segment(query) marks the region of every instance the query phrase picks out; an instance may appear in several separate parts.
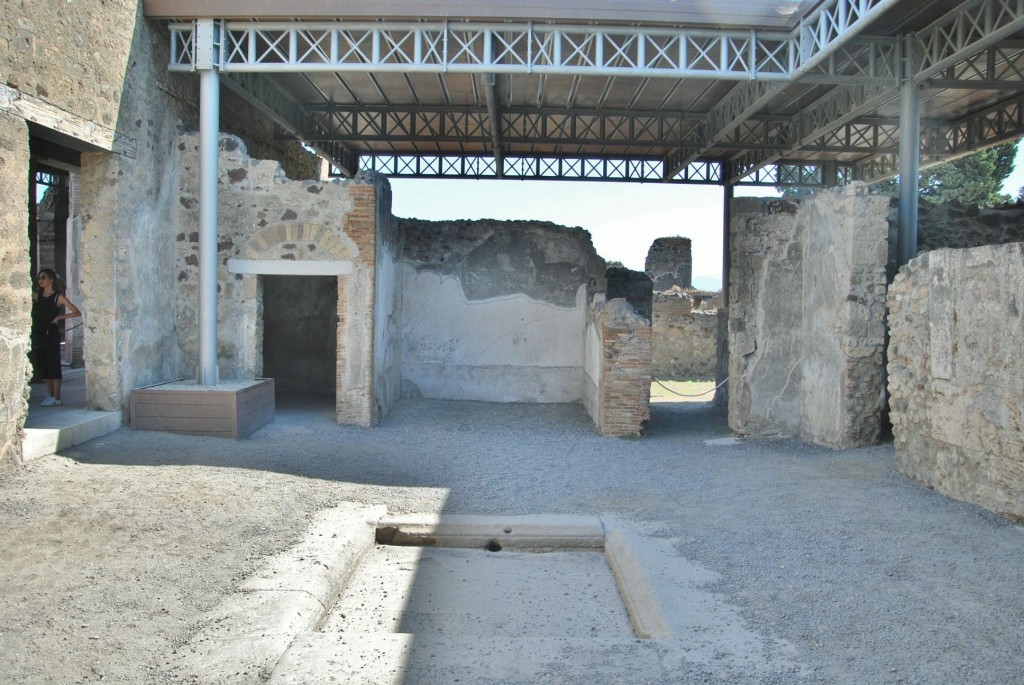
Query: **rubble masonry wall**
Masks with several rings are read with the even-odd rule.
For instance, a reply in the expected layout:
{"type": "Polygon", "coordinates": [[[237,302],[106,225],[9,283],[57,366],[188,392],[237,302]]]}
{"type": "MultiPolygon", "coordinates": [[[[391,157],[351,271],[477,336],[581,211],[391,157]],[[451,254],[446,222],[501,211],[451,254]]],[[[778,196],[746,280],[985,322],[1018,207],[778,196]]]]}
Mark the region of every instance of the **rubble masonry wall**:
{"type": "Polygon", "coordinates": [[[1024,518],[1024,426],[1021,415],[1024,374],[1024,242],[957,250],[940,249],[922,254],[899,272],[889,292],[890,344],[888,354],[890,409],[898,466],[903,473],[943,493],[1018,519],[1024,518]]]}
{"type": "Polygon", "coordinates": [[[21,462],[23,426],[27,412],[29,368],[28,362],[29,334],[31,323],[31,284],[27,234],[28,216],[26,180],[28,176],[29,154],[27,126],[23,120],[0,112],[0,197],[13,198],[26,197],[26,202],[6,201],[0,204],[0,267],[7,276],[0,282],[0,395],[5,399],[0,405],[0,462],[21,462]]]}
{"type": "Polygon", "coordinates": [[[739,199],[733,206],[729,325],[729,425],[735,432],[746,435],[797,435],[810,442],[841,448],[874,443],[880,436],[884,396],[885,268],[888,252],[887,199],[870,195],[867,185],[859,184],[822,193],[802,204],[776,200],[739,199]]]}
{"type": "MultiPolygon", "coordinates": [[[[338,309],[336,405],[338,422],[371,426],[379,416],[375,396],[374,324],[377,200],[386,182],[379,177],[340,181],[291,181],[276,161],[251,159],[239,138],[222,134],[220,141],[218,209],[218,369],[221,379],[251,379],[262,375],[263,326],[260,276],[249,273],[233,273],[229,268],[229,259],[281,261],[322,261],[351,263],[350,273],[338,276],[338,309]]],[[[193,376],[198,360],[198,182],[198,134],[183,134],[179,142],[181,181],[177,205],[175,314],[177,318],[179,375],[193,376]]]]}
{"type": "Polygon", "coordinates": [[[653,339],[652,373],[655,378],[674,380],[711,380],[715,378],[717,358],[718,309],[695,309],[693,299],[678,289],[654,293],[652,325],[653,339]]]}

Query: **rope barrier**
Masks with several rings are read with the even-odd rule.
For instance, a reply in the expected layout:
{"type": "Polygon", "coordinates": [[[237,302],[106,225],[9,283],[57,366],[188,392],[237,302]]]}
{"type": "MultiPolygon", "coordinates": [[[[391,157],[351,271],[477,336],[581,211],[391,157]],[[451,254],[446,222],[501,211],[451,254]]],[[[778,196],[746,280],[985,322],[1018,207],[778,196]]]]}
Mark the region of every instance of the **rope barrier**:
{"type": "Polygon", "coordinates": [[[661,387],[668,392],[681,397],[687,397],[691,398],[700,397],[716,391],[726,383],[727,383],[728,379],[726,379],[719,383],[713,388],[704,392],[696,394],[687,394],[679,393],[667,387],[659,379],[651,379],[661,387]]]}

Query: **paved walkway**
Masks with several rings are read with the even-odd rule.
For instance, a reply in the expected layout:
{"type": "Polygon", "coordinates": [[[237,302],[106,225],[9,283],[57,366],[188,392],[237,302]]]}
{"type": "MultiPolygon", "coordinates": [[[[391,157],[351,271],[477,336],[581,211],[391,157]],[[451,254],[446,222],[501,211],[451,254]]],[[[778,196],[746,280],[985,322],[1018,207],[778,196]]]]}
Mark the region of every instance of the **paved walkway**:
{"type": "Polygon", "coordinates": [[[25,460],[32,460],[64,450],[118,429],[122,424],[121,412],[102,412],[86,408],[85,368],[77,369],[65,369],[61,390],[63,405],[43,408],[40,403],[47,395],[46,384],[40,383],[31,385],[28,413],[25,424],[25,436],[23,442],[23,456],[25,460]]]}

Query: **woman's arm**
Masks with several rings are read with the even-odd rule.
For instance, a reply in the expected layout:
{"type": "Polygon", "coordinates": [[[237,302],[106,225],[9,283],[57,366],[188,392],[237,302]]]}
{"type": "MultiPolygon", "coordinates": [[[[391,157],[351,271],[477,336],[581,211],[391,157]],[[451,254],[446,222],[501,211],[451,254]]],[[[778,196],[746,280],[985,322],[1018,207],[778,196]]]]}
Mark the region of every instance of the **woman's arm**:
{"type": "Polygon", "coordinates": [[[68,311],[64,315],[55,317],[52,323],[56,323],[61,320],[64,320],[81,316],[80,310],[67,298],[63,295],[59,295],[57,299],[57,304],[65,307],[68,311]]]}

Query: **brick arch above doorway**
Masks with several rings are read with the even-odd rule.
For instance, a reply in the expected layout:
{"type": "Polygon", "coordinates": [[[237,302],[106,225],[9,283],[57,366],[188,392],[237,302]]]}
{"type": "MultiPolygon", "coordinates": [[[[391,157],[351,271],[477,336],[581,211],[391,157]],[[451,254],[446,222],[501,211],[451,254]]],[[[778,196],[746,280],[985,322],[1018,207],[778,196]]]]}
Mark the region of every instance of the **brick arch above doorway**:
{"type": "Polygon", "coordinates": [[[239,257],[248,260],[340,261],[353,261],[359,254],[358,246],[350,238],[331,228],[320,224],[289,222],[266,227],[248,239],[238,252],[239,257]]]}

